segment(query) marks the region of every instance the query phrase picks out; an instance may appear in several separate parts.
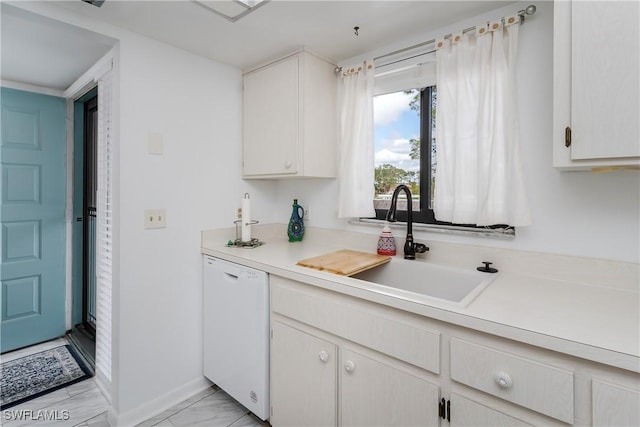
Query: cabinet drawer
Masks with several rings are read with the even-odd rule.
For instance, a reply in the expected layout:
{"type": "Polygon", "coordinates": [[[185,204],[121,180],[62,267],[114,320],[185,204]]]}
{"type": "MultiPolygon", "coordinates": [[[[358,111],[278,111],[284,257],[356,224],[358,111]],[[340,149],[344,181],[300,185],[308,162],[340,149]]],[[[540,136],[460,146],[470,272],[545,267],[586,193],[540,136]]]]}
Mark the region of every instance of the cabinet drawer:
{"type": "Polygon", "coordinates": [[[410,320],[407,315],[401,312],[394,312],[393,319],[382,314],[380,305],[356,303],[352,298],[320,290],[313,287],[276,276],[271,276],[271,311],[297,320],[327,332],[354,342],[437,374],[440,374],[440,334],[423,328],[410,320]]]}
{"type": "Polygon", "coordinates": [[[568,423],[574,423],[574,394],[573,373],[512,354],[454,338],[452,338],[450,344],[451,370],[451,378],[456,381],[546,415],[568,423]]]}

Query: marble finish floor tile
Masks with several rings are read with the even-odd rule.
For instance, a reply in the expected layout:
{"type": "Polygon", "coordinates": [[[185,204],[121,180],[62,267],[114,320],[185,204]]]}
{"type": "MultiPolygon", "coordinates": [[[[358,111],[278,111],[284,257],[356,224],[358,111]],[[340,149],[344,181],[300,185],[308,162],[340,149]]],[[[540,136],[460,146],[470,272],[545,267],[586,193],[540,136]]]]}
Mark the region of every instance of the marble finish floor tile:
{"type": "Polygon", "coordinates": [[[6,421],[7,417],[7,410],[11,414],[16,414],[22,411],[35,411],[49,407],[50,407],[71,397],[67,389],[63,388],[34,399],[25,402],[12,407],[6,410],[3,410],[3,421],[6,421]]]}
{"type": "Polygon", "coordinates": [[[81,381],[77,383],[71,385],[65,388],[71,397],[80,394],[85,393],[94,389],[98,387],[93,378],[89,378],[89,379],[81,381]]]}
{"type": "Polygon", "coordinates": [[[166,419],[159,422],[159,423],[154,425],[154,427],[177,427],[168,419],[166,419]]]}
{"type": "Polygon", "coordinates": [[[106,399],[97,387],[82,394],[79,394],[60,401],[52,405],[31,412],[13,413],[20,415],[20,419],[10,420],[2,425],[6,427],[47,426],[71,426],[79,424],[92,418],[104,412],[109,408],[106,399]]]}
{"type": "Polygon", "coordinates": [[[266,421],[262,421],[256,416],[251,413],[248,413],[232,424],[228,427],[267,427],[271,425],[266,421]]]}
{"type": "Polygon", "coordinates": [[[136,427],[149,427],[158,425],[160,422],[165,420],[206,397],[220,389],[216,386],[212,386],[177,404],[151,418],[141,423],[136,425],[136,427]]]}
{"type": "Polygon", "coordinates": [[[186,409],[170,417],[169,420],[176,427],[200,426],[215,427],[219,426],[223,427],[227,427],[247,414],[248,410],[222,391],[217,391],[190,406],[186,409]]]}
{"type": "Polygon", "coordinates": [[[111,427],[108,421],[107,411],[105,411],[94,417],[81,423],[76,425],[75,427],[111,427]]]}

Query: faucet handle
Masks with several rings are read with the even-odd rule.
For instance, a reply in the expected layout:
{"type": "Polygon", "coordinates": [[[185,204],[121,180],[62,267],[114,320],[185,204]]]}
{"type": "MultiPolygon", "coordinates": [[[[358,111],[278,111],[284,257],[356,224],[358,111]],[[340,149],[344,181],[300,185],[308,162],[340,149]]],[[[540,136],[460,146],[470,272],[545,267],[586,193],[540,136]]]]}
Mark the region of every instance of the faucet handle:
{"type": "Polygon", "coordinates": [[[429,251],[429,246],[428,248],[425,244],[419,243],[414,243],[414,249],[416,253],[423,253],[427,251],[429,251]]]}
{"type": "Polygon", "coordinates": [[[489,273],[497,273],[498,271],[498,269],[491,267],[492,262],[483,261],[484,266],[477,267],[477,270],[482,272],[489,273]]]}

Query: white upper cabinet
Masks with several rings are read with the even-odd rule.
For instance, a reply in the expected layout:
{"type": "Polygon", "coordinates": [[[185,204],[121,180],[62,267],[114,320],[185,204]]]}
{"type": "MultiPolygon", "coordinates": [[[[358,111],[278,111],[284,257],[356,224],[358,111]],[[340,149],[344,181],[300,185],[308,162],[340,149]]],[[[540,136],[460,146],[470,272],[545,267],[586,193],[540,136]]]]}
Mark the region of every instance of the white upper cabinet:
{"type": "Polygon", "coordinates": [[[554,151],[554,166],[562,169],[586,170],[594,168],[640,167],[640,69],[639,65],[640,35],[640,6],[639,2],[621,1],[555,1],[554,6],[554,151]]]}
{"type": "Polygon", "coordinates": [[[336,89],[337,81],[334,65],[305,51],[294,54],[246,73],[243,80],[243,177],[249,178],[336,177],[336,89]]]}

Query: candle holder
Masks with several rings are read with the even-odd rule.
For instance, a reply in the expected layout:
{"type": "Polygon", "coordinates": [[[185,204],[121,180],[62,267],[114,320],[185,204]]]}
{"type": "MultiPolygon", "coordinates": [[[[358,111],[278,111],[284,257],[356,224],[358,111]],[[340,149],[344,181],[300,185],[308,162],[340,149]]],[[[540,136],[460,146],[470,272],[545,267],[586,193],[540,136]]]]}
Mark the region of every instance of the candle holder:
{"type": "MultiPolygon", "coordinates": [[[[243,241],[241,237],[242,233],[242,221],[243,220],[239,219],[234,221],[235,227],[235,231],[236,237],[233,243],[233,246],[238,247],[248,248],[252,248],[260,246],[264,244],[264,242],[260,242],[258,238],[253,238],[249,241],[243,241]]],[[[260,222],[256,220],[250,220],[246,225],[252,226],[260,222]]]]}

